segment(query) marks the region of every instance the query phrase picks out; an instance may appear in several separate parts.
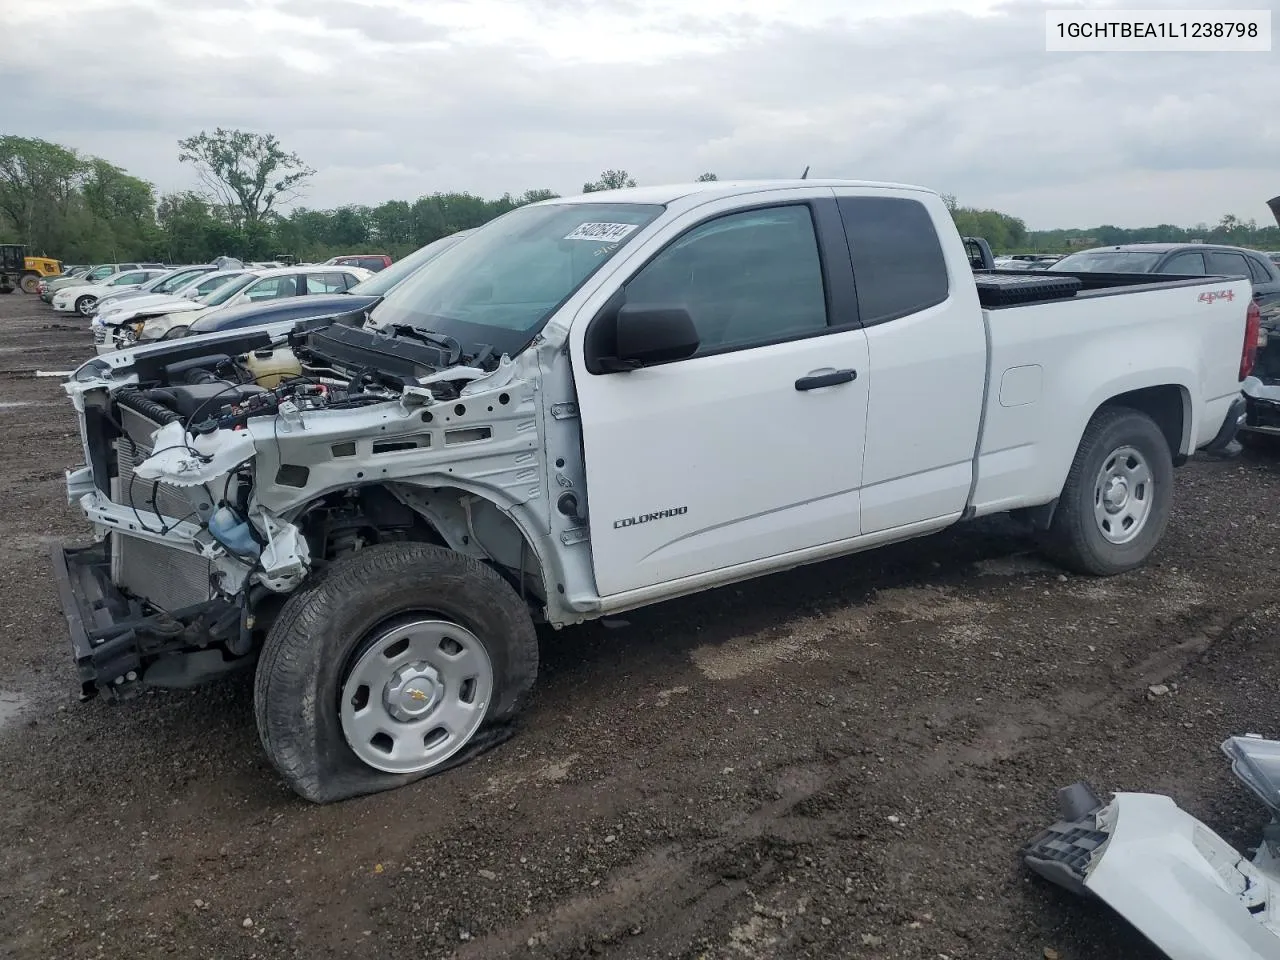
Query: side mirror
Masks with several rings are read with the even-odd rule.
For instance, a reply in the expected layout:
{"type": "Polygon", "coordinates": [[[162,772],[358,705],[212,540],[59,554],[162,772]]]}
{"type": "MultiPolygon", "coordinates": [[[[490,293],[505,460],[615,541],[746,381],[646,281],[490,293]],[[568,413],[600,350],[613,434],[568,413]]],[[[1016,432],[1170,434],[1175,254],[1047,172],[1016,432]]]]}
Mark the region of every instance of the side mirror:
{"type": "Polygon", "coordinates": [[[700,346],[700,338],[688,309],[682,305],[624,305],[619,308],[616,317],[616,346],[612,357],[601,357],[601,367],[607,372],[621,372],[649,365],[684,359],[693,355],[700,346]]]}

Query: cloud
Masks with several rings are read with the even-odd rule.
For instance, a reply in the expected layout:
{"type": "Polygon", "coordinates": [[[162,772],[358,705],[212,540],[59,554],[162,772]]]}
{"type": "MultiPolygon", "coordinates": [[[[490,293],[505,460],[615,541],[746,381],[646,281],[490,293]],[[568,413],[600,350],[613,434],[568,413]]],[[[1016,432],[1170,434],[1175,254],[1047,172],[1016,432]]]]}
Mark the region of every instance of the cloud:
{"type": "Polygon", "coordinates": [[[63,0],[57,20],[24,21],[25,44],[8,48],[0,66],[0,84],[16,102],[39,103],[41,109],[12,116],[10,126],[105,157],[167,190],[188,187],[195,178],[177,162],[177,139],[216,125],[273,132],[318,171],[304,201],[310,207],[407,199],[442,189],[497,195],[541,186],[571,193],[604,168],[625,167],[642,183],[683,181],[709,169],[725,177],[795,176],[808,165],[814,175],[917,182],[954,194],[964,203],[1007,210],[1038,226],[1214,221],[1225,211],[1266,219],[1265,198],[1280,192],[1274,173],[1280,129],[1256,75],[1270,54],[1070,54],[1045,52],[1044,9],[1040,3],[924,0],[811,0],[805,6],[767,0],[434,0],[221,0],[197,5],[175,0],[63,0]]]}

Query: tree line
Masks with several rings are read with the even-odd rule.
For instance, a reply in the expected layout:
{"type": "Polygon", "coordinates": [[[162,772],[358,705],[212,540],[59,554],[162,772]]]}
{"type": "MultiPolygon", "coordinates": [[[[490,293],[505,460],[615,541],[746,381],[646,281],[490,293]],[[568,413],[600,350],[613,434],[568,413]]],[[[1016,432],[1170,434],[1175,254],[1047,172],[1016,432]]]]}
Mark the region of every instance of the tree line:
{"type": "MultiPolygon", "coordinates": [[[[0,135],[0,242],[24,242],[29,254],[53,256],[65,262],[89,263],[144,259],[168,262],[205,262],[222,255],[265,260],[285,253],[313,262],[341,253],[377,252],[399,257],[445,235],[482,224],[521,205],[559,196],[545,187],[489,199],[466,193],[431,193],[413,201],[393,200],[374,206],[351,205],[319,210],[295,203],[315,171],[273,135],[219,128],[178,141],[179,162],[192,168],[201,188],[158,195],[152,184],[101,158],[37,138],[0,135]]],[[[997,252],[1060,252],[1086,245],[1196,239],[1280,249],[1280,229],[1226,215],[1218,225],[1183,228],[1167,225],[1136,229],[1104,226],[1088,230],[1028,231],[1022,219],[997,211],[961,206],[952,195],[943,197],[962,234],[985,237],[997,252]]],[[[610,169],[582,187],[583,193],[637,185],[627,170],[610,169]]],[[[704,172],[698,181],[718,180],[716,173],[704,172]]]]}

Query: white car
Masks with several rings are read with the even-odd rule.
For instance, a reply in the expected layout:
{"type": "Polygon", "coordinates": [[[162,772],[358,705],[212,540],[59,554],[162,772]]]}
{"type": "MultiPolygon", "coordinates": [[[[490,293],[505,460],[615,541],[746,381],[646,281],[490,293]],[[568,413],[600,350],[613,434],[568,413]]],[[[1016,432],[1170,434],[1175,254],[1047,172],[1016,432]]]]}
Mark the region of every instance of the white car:
{"type": "Polygon", "coordinates": [[[139,269],[115,273],[93,284],[67,286],[58,291],[53,298],[52,305],[56,312],[69,313],[74,312],[86,317],[91,315],[99,299],[119,290],[132,288],[164,275],[170,271],[159,269],[139,269]]]}
{"type": "Polygon", "coordinates": [[[198,277],[207,275],[215,271],[211,265],[194,265],[175,268],[160,276],[145,283],[101,298],[95,307],[94,316],[99,315],[123,301],[133,301],[149,295],[172,295],[198,277]]]}
{"type": "Polygon", "coordinates": [[[236,280],[245,276],[247,271],[241,268],[216,271],[193,278],[170,294],[157,294],[129,299],[101,310],[93,318],[91,326],[98,352],[102,353],[117,349],[112,340],[111,331],[132,322],[135,317],[155,317],[171,312],[196,311],[205,309],[211,298],[236,280]]]}
{"type": "Polygon", "coordinates": [[[190,324],[217,309],[295,296],[342,293],[375,274],[362,268],[346,266],[318,266],[314,267],[292,267],[247,271],[200,302],[188,301],[185,305],[163,304],[135,311],[127,321],[104,317],[104,341],[98,345],[98,353],[125,348],[140,342],[157,341],[183,333],[190,324]]]}

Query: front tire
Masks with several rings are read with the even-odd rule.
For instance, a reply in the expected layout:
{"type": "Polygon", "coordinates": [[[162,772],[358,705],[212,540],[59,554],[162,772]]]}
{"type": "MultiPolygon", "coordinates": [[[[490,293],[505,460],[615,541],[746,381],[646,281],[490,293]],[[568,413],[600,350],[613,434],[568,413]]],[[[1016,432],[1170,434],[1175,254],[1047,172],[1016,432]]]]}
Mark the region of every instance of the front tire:
{"type": "Polygon", "coordinates": [[[1168,523],[1173,493],[1173,470],[1171,449],[1159,426],[1147,415],[1131,409],[1115,407],[1099,410],[1086,428],[1046,538],[1045,551],[1061,565],[1078,573],[1100,576],[1118,575],[1143,565],[1161,538],[1168,523]]]}
{"type": "Polygon", "coordinates": [[[27,294],[36,294],[38,291],[38,286],[40,278],[38,274],[34,273],[27,273],[22,276],[20,284],[22,291],[27,294]]]}
{"type": "Polygon", "coordinates": [[[327,803],[392,789],[457,766],[508,738],[534,684],[538,662],[537,638],[528,609],[508,583],[488,567],[445,548],[419,543],[392,543],[364,548],[339,560],[289,598],[267,636],[258,665],[255,684],[255,714],[262,743],[273,766],[299,796],[316,803],[327,803]]]}
{"type": "Polygon", "coordinates": [[[89,295],[84,295],[77,299],[75,305],[75,309],[80,316],[89,317],[92,315],[93,308],[97,301],[97,298],[89,295]]]}

